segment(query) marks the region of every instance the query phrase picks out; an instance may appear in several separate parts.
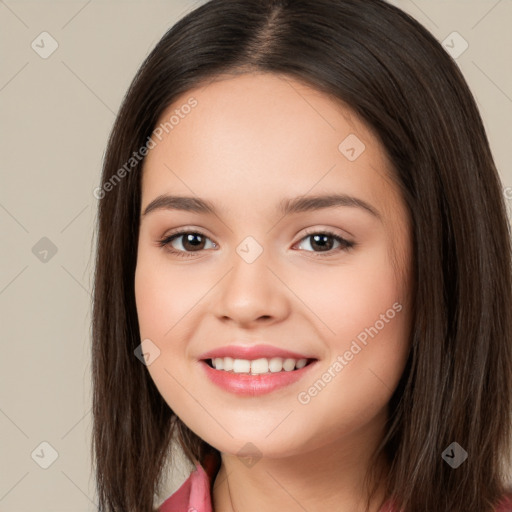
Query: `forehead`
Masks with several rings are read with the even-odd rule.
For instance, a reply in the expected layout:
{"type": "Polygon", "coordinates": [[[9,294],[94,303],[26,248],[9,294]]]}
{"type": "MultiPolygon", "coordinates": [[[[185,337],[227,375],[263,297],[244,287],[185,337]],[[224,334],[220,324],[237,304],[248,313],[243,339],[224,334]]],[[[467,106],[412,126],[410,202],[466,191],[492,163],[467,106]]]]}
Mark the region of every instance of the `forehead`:
{"type": "Polygon", "coordinates": [[[235,76],[221,76],[181,95],[166,109],[155,128],[160,128],[158,137],[153,136],[156,146],[150,150],[144,162],[143,199],[145,203],[162,193],[180,193],[186,195],[196,195],[234,207],[260,206],[289,197],[311,193],[340,192],[360,196],[385,211],[399,199],[388,176],[391,168],[383,147],[371,130],[348,106],[307,85],[289,77],[267,73],[249,73],[235,76]]]}

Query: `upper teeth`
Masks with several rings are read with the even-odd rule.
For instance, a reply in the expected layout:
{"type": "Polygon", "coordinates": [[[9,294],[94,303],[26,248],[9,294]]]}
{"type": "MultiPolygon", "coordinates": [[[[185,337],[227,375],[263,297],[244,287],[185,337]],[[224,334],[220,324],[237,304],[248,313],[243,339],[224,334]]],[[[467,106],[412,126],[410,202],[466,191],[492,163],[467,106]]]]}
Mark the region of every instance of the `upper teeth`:
{"type": "Polygon", "coordinates": [[[254,360],[238,359],[234,359],[230,357],[216,358],[211,360],[213,367],[218,370],[231,371],[235,373],[241,373],[262,374],[270,372],[275,373],[283,370],[288,371],[303,368],[307,363],[307,359],[299,359],[274,357],[270,359],[262,358],[254,360]]]}

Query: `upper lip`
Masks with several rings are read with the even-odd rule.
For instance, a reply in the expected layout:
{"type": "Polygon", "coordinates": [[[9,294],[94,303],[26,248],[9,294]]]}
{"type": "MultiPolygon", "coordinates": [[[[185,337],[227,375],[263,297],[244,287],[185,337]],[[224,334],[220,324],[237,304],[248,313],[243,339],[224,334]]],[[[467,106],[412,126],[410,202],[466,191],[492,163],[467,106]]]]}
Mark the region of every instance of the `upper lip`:
{"type": "Polygon", "coordinates": [[[276,357],[298,359],[315,359],[310,356],[287,350],[270,345],[263,344],[262,344],[248,346],[240,345],[229,345],[208,351],[199,356],[200,360],[229,357],[236,359],[241,359],[252,360],[262,358],[270,359],[276,357]]]}

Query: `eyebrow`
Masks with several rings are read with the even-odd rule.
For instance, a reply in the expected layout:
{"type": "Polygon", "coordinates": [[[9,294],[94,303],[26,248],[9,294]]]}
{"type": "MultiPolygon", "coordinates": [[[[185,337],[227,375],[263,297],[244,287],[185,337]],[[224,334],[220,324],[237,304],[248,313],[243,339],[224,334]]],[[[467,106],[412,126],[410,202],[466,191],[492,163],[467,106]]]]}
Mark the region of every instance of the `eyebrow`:
{"type": "MultiPolygon", "coordinates": [[[[364,210],[381,221],[382,219],[381,214],[371,205],[367,202],[359,198],[344,194],[329,194],[325,195],[319,195],[301,196],[294,198],[288,198],[281,200],[278,206],[278,210],[283,216],[300,213],[335,207],[356,207],[364,210]]],[[[207,200],[195,197],[166,195],[160,195],[148,204],[141,216],[144,216],[155,210],[177,210],[208,214],[213,214],[217,215],[215,205],[211,202],[207,200]]]]}

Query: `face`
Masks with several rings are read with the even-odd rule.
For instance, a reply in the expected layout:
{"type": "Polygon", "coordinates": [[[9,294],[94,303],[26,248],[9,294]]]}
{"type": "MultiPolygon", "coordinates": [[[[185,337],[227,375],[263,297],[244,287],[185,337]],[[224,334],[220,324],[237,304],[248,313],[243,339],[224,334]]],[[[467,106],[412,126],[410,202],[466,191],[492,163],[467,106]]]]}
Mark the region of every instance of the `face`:
{"type": "Polygon", "coordinates": [[[389,400],[403,372],[409,347],[409,270],[411,266],[410,228],[406,207],[390,177],[391,168],[380,142],[367,126],[345,105],[288,77],[260,73],[223,77],[180,96],[161,118],[163,124],[175,115],[171,128],[160,129],[144,162],[140,229],[135,284],[136,301],[142,344],[151,354],[147,368],[165,401],[190,429],[221,452],[234,454],[248,446],[271,459],[306,452],[334,443],[365,442],[382,427],[389,400]]]}

